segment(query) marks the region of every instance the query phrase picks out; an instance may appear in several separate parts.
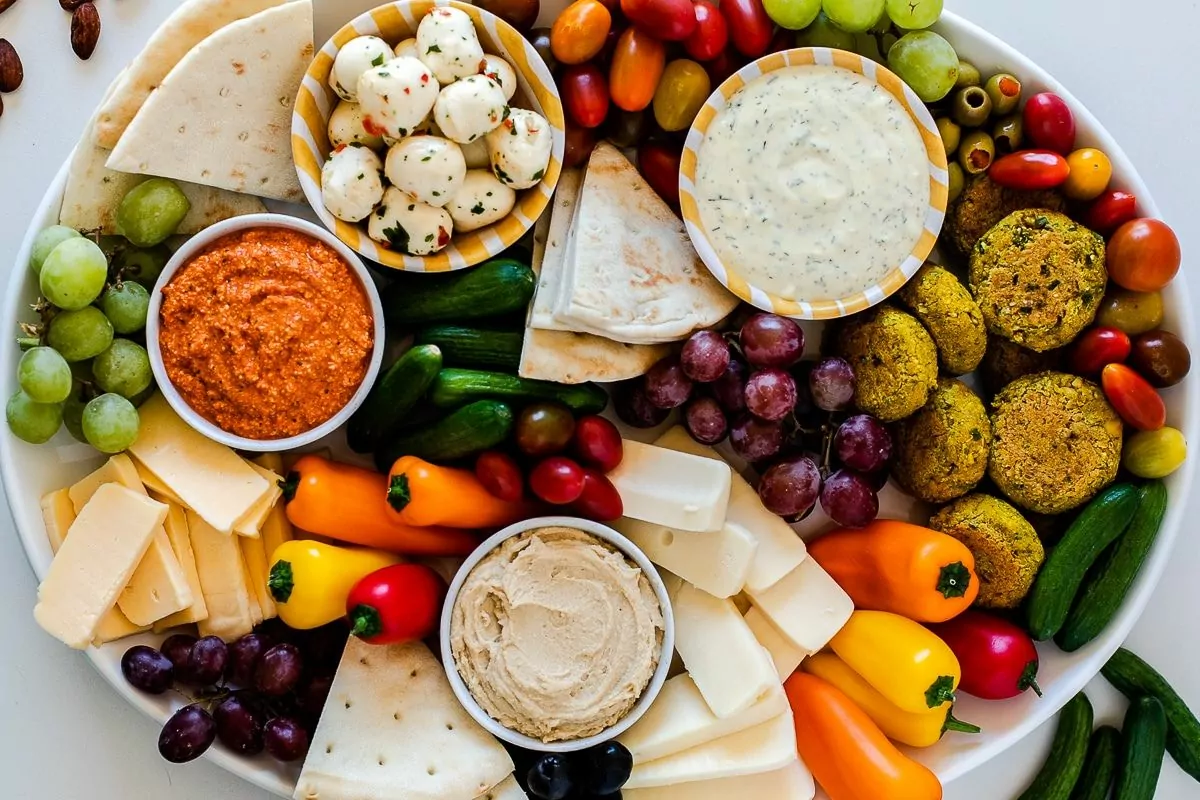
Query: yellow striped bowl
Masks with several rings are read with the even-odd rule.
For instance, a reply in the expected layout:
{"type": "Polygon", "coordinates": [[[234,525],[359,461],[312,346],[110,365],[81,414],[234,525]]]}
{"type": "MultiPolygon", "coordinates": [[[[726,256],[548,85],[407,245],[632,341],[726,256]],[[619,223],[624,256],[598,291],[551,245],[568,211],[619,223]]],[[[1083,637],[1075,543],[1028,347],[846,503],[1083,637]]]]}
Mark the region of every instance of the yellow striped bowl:
{"type": "Polygon", "coordinates": [[[679,185],[681,209],[686,228],[697,251],[713,275],[734,294],[758,308],[797,319],[819,320],[839,318],[861,311],[882,301],[895,292],[917,271],[934,246],[945,216],[948,198],[947,160],[941,139],[931,114],[912,90],[895,74],[870,59],[849,52],[828,48],[797,48],[769,55],[750,63],[728,78],[714,91],[700,111],[688,134],[682,156],[679,185]],[[753,79],[785,67],[808,65],[837,66],[860,74],[876,82],[899,100],[917,126],[927,150],[930,182],[930,201],[922,235],[908,256],[879,283],[853,295],[835,300],[793,300],[770,293],[750,284],[742,275],[720,259],[710,241],[701,220],[695,193],[695,178],[698,158],[708,127],[734,94],[753,79]]]}
{"type": "Polygon", "coordinates": [[[530,42],[505,21],[476,6],[454,0],[401,0],[377,7],[346,24],[316,53],[299,89],[292,119],[292,151],[299,179],[307,199],[323,223],[343,242],[366,258],[396,269],[423,272],[439,272],[469,267],[499,254],[523,236],[547,207],[561,171],[565,145],[565,121],[561,100],[551,73],[530,42]],[[500,56],[514,67],[519,81],[512,105],[533,110],[545,117],[553,129],[552,159],[539,185],[518,193],[515,209],[507,218],[485,228],[465,233],[455,233],[446,249],[429,256],[411,256],[390,250],[368,237],[365,224],[346,223],[332,216],[322,202],[321,170],[331,150],[327,133],[328,119],[339,99],[327,83],[339,47],[360,35],[375,35],[394,45],[414,35],[420,21],[434,6],[452,6],[471,16],[485,52],[500,56]]]}

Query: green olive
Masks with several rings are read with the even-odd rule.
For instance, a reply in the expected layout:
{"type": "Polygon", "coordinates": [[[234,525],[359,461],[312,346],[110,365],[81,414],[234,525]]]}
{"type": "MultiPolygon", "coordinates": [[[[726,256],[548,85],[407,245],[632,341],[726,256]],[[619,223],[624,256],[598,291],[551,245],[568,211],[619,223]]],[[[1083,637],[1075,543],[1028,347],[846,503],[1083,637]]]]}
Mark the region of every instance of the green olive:
{"type": "Polygon", "coordinates": [[[1021,114],[1013,114],[997,121],[993,129],[993,137],[998,152],[1005,153],[1015,152],[1021,148],[1023,141],[1023,122],[1021,114]]]}
{"type": "Polygon", "coordinates": [[[965,180],[964,171],[958,162],[950,162],[948,165],[948,202],[954,202],[962,192],[965,184],[965,180]]]}
{"type": "Polygon", "coordinates": [[[973,130],[965,134],[959,148],[958,155],[958,161],[967,175],[975,175],[986,171],[990,166],[995,155],[995,145],[992,138],[985,130],[973,130]]]}
{"type": "Polygon", "coordinates": [[[968,61],[960,60],[959,64],[958,75],[955,86],[957,88],[962,88],[972,86],[979,86],[982,80],[980,70],[968,61]]]}
{"type": "Polygon", "coordinates": [[[973,128],[982,126],[987,122],[992,110],[992,103],[990,98],[984,90],[978,86],[971,86],[957,90],[951,104],[953,120],[960,125],[973,128]]]}
{"type": "Polygon", "coordinates": [[[947,157],[952,156],[957,150],[961,140],[962,130],[960,126],[948,117],[939,117],[936,121],[937,127],[942,140],[947,157]]]}
{"type": "Polygon", "coordinates": [[[1021,97],[1022,87],[1020,81],[1013,75],[1006,73],[999,73],[989,78],[984,88],[991,100],[996,114],[1005,115],[1013,113],[1018,107],[1021,97]]]}

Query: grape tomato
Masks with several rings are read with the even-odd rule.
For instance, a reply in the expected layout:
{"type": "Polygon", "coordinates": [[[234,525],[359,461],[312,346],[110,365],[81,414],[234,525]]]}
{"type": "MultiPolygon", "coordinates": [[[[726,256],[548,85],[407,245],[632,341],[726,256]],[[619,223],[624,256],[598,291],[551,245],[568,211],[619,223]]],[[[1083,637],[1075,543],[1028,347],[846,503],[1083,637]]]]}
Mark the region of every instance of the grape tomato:
{"type": "Polygon", "coordinates": [[[1096,319],[1098,325],[1116,328],[1132,336],[1154,329],[1161,325],[1164,317],[1164,309],[1161,294],[1157,292],[1138,293],[1125,290],[1118,287],[1110,287],[1101,302],[1096,319]]]}
{"type": "Polygon", "coordinates": [[[583,474],[583,485],[581,493],[572,505],[573,509],[582,516],[597,522],[612,522],[623,516],[623,502],[617,489],[603,473],[595,469],[584,469],[583,474]]]}
{"type": "Polygon", "coordinates": [[[605,137],[619,148],[626,148],[635,147],[642,141],[649,127],[649,115],[646,111],[630,112],[617,109],[609,114],[604,130],[605,137]]]}
{"type": "Polygon", "coordinates": [[[583,491],[584,471],[576,461],[560,456],[552,456],[537,464],[529,475],[530,487],[536,496],[548,503],[559,505],[564,505],[572,503],[579,499],[583,491]]]}
{"type": "Polygon", "coordinates": [[[1179,241],[1172,229],[1165,223],[1157,219],[1142,218],[1125,223],[1113,235],[1108,244],[1107,255],[1107,266],[1110,278],[1118,285],[1135,292],[1149,292],[1161,290],[1174,278],[1181,264],[1181,251],[1179,241]]]}
{"type": "Polygon", "coordinates": [[[653,99],[653,109],[656,122],[665,132],[676,132],[688,129],[710,94],[711,86],[709,75],[700,64],[689,59],[677,59],[666,65],[653,99]]]}
{"type": "Polygon", "coordinates": [[[1122,330],[1111,327],[1096,327],[1085,331],[1073,344],[1070,359],[1072,371],[1084,376],[1093,376],[1099,374],[1104,367],[1111,363],[1122,363],[1129,357],[1131,350],[1130,337],[1122,330]]]}
{"type": "Polygon", "coordinates": [[[1064,100],[1053,93],[1043,92],[1032,96],[1027,101],[1023,112],[1024,134],[1036,147],[1048,149],[1065,156],[1073,150],[1076,136],[1076,126],[1073,114],[1064,100]]]}
{"type": "Polygon", "coordinates": [[[570,410],[564,406],[549,402],[533,403],[524,408],[517,417],[515,428],[515,438],[518,448],[524,453],[531,456],[542,456],[562,452],[569,445],[575,430],[575,420],[570,410]]]}
{"type": "Polygon", "coordinates": [[[573,168],[583,165],[588,159],[597,142],[597,137],[594,129],[582,127],[568,121],[565,134],[564,168],[573,168]]]}
{"type": "Polygon", "coordinates": [[[592,129],[602,124],[607,116],[609,108],[609,89],[602,71],[595,64],[582,64],[569,67],[559,77],[559,86],[564,106],[570,121],[583,128],[592,129]]]}
{"type": "Polygon", "coordinates": [[[1108,364],[1101,373],[1101,382],[1104,393],[1110,403],[1125,423],[1138,430],[1149,431],[1160,429],[1165,423],[1166,411],[1164,402],[1149,382],[1128,367],[1122,364],[1108,364]]]}
{"type": "Polygon", "coordinates": [[[1025,150],[1006,155],[996,160],[990,167],[989,177],[998,184],[1004,187],[1027,191],[1049,189],[1062,185],[1070,176],[1071,170],[1066,159],[1057,153],[1047,150],[1025,150]]]}
{"type": "Polygon", "coordinates": [[[638,148],[637,157],[639,170],[656,193],[672,207],[679,207],[679,175],[682,153],[682,147],[670,143],[658,141],[647,141],[638,148]]]}
{"type": "Polygon", "coordinates": [[[475,466],[475,475],[487,491],[494,496],[505,501],[514,502],[521,500],[524,494],[524,481],[521,469],[515,460],[508,454],[493,450],[481,453],[477,458],[475,466]]]}
{"type": "Polygon", "coordinates": [[[627,29],[619,36],[613,52],[609,77],[609,90],[612,101],[619,107],[627,111],[641,111],[651,104],[666,63],[666,48],[662,41],[634,26],[627,29]]]}
{"type": "Polygon", "coordinates": [[[1159,330],[1152,330],[1136,337],[1132,343],[1131,364],[1153,386],[1163,388],[1180,383],[1190,370],[1190,352],[1185,343],[1177,336],[1167,331],[1159,330]]]}
{"type": "Polygon", "coordinates": [[[600,416],[590,415],[579,419],[576,424],[573,451],[581,463],[598,468],[607,474],[619,465],[623,456],[623,442],[620,432],[612,422],[600,416]]]}
{"type": "Polygon", "coordinates": [[[726,20],[733,45],[742,54],[750,58],[757,58],[766,53],[773,36],[774,26],[763,5],[762,0],[721,0],[720,9],[726,20]]]}
{"type": "Polygon", "coordinates": [[[621,0],[621,8],[624,14],[633,24],[642,28],[660,39],[668,41],[681,41],[687,39],[694,31],[697,25],[697,18],[690,0],[621,0]]]}
{"type": "Polygon", "coordinates": [[[1083,216],[1084,225],[1105,236],[1109,236],[1123,224],[1137,218],[1137,200],[1135,195],[1124,191],[1114,190],[1101,195],[1087,209],[1083,216]]]}
{"type": "Polygon", "coordinates": [[[710,77],[712,87],[718,87],[745,63],[745,59],[731,47],[727,48],[711,59],[704,61],[704,66],[710,77]]]}
{"type": "Polygon", "coordinates": [[[610,10],[598,0],[576,0],[558,16],[550,30],[550,49],[559,63],[569,65],[580,64],[597,56],[605,46],[612,23],[610,10]]]}
{"type": "Polygon", "coordinates": [[[716,5],[708,0],[696,0],[692,6],[696,19],[696,27],[683,43],[686,53],[697,61],[704,62],[713,60],[724,52],[728,41],[728,28],[725,18],[716,5]]]}
{"type": "Polygon", "coordinates": [[[1070,174],[1063,186],[1063,192],[1070,200],[1085,201],[1094,199],[1101,195],[1107,188],[1112,176],[1112,163],[1104,152],[1095,148],[1084,148],[1073,151],[1067,158],[1070,174]]]}

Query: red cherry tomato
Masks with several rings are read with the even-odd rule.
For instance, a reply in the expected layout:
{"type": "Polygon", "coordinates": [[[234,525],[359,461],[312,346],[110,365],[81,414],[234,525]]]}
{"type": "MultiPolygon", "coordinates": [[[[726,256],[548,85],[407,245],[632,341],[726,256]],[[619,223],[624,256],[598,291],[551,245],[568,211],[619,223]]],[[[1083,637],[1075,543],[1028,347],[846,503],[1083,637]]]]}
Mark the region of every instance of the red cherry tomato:
{"type": "Polygon", "coordinates": [[[724,51],[728,40],[728,28],[724,17],[716,6],[708,0],[697,0],[692,7],[698,23],[691,35],[684,40],[684,49],[695,61],[704,62],[714,59],[724,51]]]}
{"type": "Polygon", "coordinates": [[[642,174],[650,185],[666,202],[674,207],[679,207],[679,190],[678,186],[681,157],[681,147],[659,141],[644,142],[638,149],[638,165],[642,174]]]}
{"type": "Polygon", "coordinates": [[[571,122],[567,123],[565,134],[564,168],[571,168],[580,166],[587,161],[597,142],[596,130],[581,127],[571,122]]]}
{"type": "Polygon", "coordinates": [[[1161,290],[1173,279],[1180,267],[1181,253],[1179,241],[1172,229],[1166,223],[1155,219],[1143,218],[1124,223],[1109,240],[1107,252],[1107,266],[1110,278],[1121,287],[1137,292],[1149,292],[1161,290]]]}
{"type": "Polygon", "coordinates": [[[636,27],[629,27],[620,35],[612,52],[609,80],[611,100],[624,111],[641,111],[650,105],[666,65],[666,48],[662,41],[636,27]]]}
{"type": "Polygon", "coordinates": [[[611,522],[623,516],[623,502],[617,489],[605,475],[598,470],[587,468],[584,472],[584,483],[581,495],[572,505],[572,509],[582,517],[599,522],[611,522]]]}
{"type": "Polygon", "coordinates": [[[519,502],[524,494],[523,477],[520,467],[512,457],[499,451],[486,451],[478,455],[475,466],[475,476],[489,493],[500,499],[511,502],[519,502]]]}
{"type": "Polygon", "coordinates": [[[566,68],[559,79],[559,87],[565,109],[570,120],[580,127],[587,128],[596,128],[602,123],[607,115],[609,106],[609,94],[607,82],[601,70],[595,64],[581,64],[566,68]]]}
{"type": "Polygon", "coordinates": [[[1096,327],[1085,331],[1074,343],[1071,353],[1071,370],[1079,375],[1090,376],[1098,374],[1107,365],[1113,363],[1123,363],[1130,355],[1132,344],[1129,336],[1123,331],[1110,327],[1096,327]]]}
{"type": "Polygon", "coordinates": [[[796,32],[792,30],[779,26],[775,31],[768,48],[769,53],[781,52],[796,47],[796,32]]]}
{"type": "Polygon", "coordinates": [[[546,502],[558,505],[563,505],[575,502],[581,496],[584,486],[584,469],[573,460],[559,456],[553,456],[542,461],[534,467],[529,477],[530,487],[535,495],[546,502]]]}
{"type": "Polygon", "coordinates": [[[1039,659],[1034,643],[1026,632],[1007,620],[975,610],[967,610],[949,621],[927,626],[948,645],[960,663],[962,674],[959,688],[966,693],[983,699],[996,700],[1014,697],[1031,688],[1040,696],[1042,692],[1036,681],[1039,659]]]}
{"type": "Polygon", "coordinates": [[[681,41],[686,39],[694,32],[698,21],[690,0],[621,0],[621,9],[629,20],[649,33],[665,41],[681,41]]]}
{"type": "Polygon", "coordinates": [[[735,48],[744,55],[750,58],[757,58],[766,53],[771,42],[775,26],[765,11],[762,0],[722,0],[720,7],[728,25],[731,39],[735,48]]]}
{"type": "Polygon", "coordinates": [[[1149,382],[1128,367],[1122,364],[1109,364],[1103,368],[1101,375],[1101,384],[1106,397],[1122,419],[1129,425],[1139,430],[1151,431],[1161,429],[1165,423],[1166,411],[1164,402],[1149,382]]]}
{"type": "Polygon", "coordinates": [[[712,59],[703,64],[710,77],[711,84],[714,89],[744,65],[746,59],[730,47],[712,59]]]}
{"type": "Polygon", "coordinates": [[[1063,99],[1052,93],[1045,92],[1031,96],[1026,103],[1023,113],[1024,136],[1037,147],[1051,150],[1065,156],[1073,150],[1076,136],[1076,127],[1073,114],[1063,99]]]}
{"type": "Polygon", "coordinates": [[[1022,190],[1037,190],[1054,188],[1063,184],[1069,176],[1070,170],[1067,160],[1063,156],[1048,150],[1025,150],[1006,155],[996,160],[989,169],[988,174],[991,179],[1002,186],[1022,190]]]}
{"type": "Polygon", "coordinates": [[[583,417],[577,420],[574,437],[573,450],[581,463],[597,467],[607,474],[619,465],[623,456],[623,442],[619,431],[615,425],[607,419],[599,416],[592,415],[583,417]]]}
{"type": "Polygon", "coordinates": [[[1134,194],[1122,191],[1109,191],[1099,197],[1088,207],[1083,216],[1083,222],[1089,228],[1107,237],[1117,230],[1123,224],[1137,218],[1137,200],[1134,194]]]}
{"type": "Polygon", "coordinates": [[[351,633],[371,644],[386,644],[419,640],[427,637],[437,629],[446,588],[441,576],[425,565],[404,563],[386,567],[369,574],[358,581],[351,590],[346,601],[347,616],[351,626],[351,633]]]}

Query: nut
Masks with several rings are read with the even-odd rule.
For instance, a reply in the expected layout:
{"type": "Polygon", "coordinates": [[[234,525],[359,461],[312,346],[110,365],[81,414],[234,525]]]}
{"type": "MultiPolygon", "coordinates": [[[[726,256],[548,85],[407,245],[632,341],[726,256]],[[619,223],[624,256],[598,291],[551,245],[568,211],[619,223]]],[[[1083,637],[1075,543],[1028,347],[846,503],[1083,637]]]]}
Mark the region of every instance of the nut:
{"type": "Polygon", "coordinates": [[[73,51],[80,59],[85,60],[89,59],[94,51],[100,35],[101,29],[100,17],[93,2],[85,2],[73,11],[71,22],[71,43],[73,51]]]}
{"type": "Polygon", "coordinates": [[[73,12],[86,0],[59,0],[60,5],[64,11],[73,12]]]}
{"type": "Polygon", "coordinates": [[[0,92],[11,92],[19,88],[23,80],[23,66],[17,51],[7,39],[0,38],[0,92]]]}
{"type": "Polygon", "coordinates": [[[16,0],[0,0],[0,13],[2,13],[15,4],[16,0]]]}

